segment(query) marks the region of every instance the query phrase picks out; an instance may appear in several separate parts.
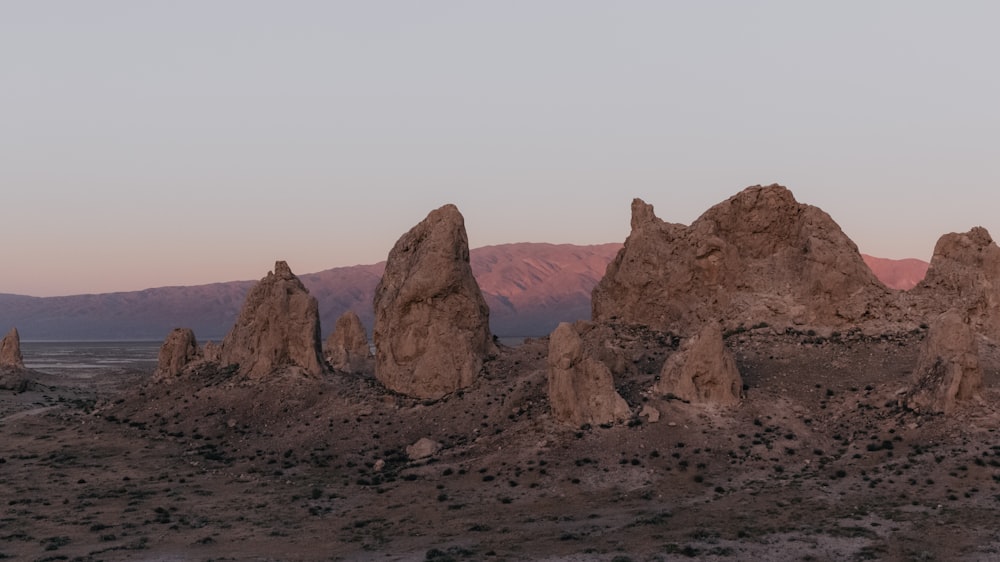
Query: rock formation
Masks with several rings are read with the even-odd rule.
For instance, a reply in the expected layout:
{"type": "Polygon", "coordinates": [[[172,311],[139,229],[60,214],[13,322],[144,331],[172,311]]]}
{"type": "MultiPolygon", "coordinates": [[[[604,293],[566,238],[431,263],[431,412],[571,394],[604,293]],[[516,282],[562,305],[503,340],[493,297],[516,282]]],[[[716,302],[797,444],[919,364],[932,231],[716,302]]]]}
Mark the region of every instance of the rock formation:
{"type": "Polygon", "coordinates": [[[352,311],[346,311],[337,321],[333,331],[325,342],[324,349],[329,362],[334,369],[351,373],[359,373],[369,371],[372,366],[372,356],[366,331],[357,314],[352,311]]]}
{"type": "Polygon", "coordinates": [[[929,315],[940,314],[951,308],[958,309],[968,315],[975,329],[996,342],[1000,342],[1000,249],[985,228],[976,227],[965,233],[952,233],[942,236],[936,244],[930,266],[923,281],[905,296],[920,310],[929,315]]]}
{"type": "Polygon", "coordinates": [[[716,322],[708,322],[698,334],[687,341],[682,348],[668,358],[663,367],[660,379],[654,388],[656,392],[663,395],[669,394],[686,401],[699,404],[715,404],[723,406],[733,406],[739,403],[742,392],[742,381],[733,356],[725,347],[721,330],[716,322]]]}
{"type": "Polygon", "coordinates": [[[725,329],[765,322],[776,325],[845,326],[882,318],[890,294],[864,263],[856,246],[826,213],[815,207],[798,203],[786,188],[775,185],[750,187],[708,210],[690,226],[667,223],[656,217],[651,206],[636,198],[632,204],[631,234],[593,293],[592,310],[594,321],[618,320],[683,333],[708,321],[723,321],[725,329]]]}
{"type": "Polygon", "coordinates": [[[202,349],[202,355],[205,360],[209,362],[219,363],[221,360],[221,345],[212,341],[207,341],[202,349]]]}
{"type": "Polygon", "coordinates": [[[438,398],[472,384],[482,369],[484,360],[495,350],[489,330],[489,310],[470,268],[468,241],[463,217],[454,205],[446,205],[434,211],[399,239],[389,254],[384,274],[376,290],[374,301],[375,317],[373,340],[376,348],[376,376],[388,389],[418,398],[438,398]]]}
{"type": "Polygon", "coordinates": [[[182,375],[186,367],[200,357],[200,351],[193,331],[188,328],[176,328],[169,333],[159,351],[157,368],[153,375],[153,380],[168,380],[182,375]]]}
{"type": "Polygon", "coordinates": [[[615,389],[612,373],[607,365],[586,353],[579,332],[573,324],[561,323],[550,336],[548,359],[548,393],[553,415],[557,420],[574,425],[609,423],[625,419],[630,415],[630,407],[615,389]]]}
{"type": "Polygon", "coordinates": [[[949,414],[955,411],[960,402],[973,400],[978,397],[982,384],[982,375],[975,333],[967,316],[955,310],[950,310],[937,318],[931,325],[922,346],[915,371],[916,383],[905,399],[907,407],[919,412],[949,414]]]}
{"type": "Polygon", "coordinates": [[[0,341],[0,367],[15,369],[24,369],[24,364],[22,354],[20,348],[20,341],[19,334],[16,328],[12,328],[0,341]]]}
{"type": "Polygon", "coordinates": [[[259,379],[287,367],[294,367],[304,375],[318,377],[324,372],[321,356],[320,327],[317,302],[293,273],[284,261],[276,261],[274,269],[251,289],[235,325],[222,342],[220,360],[223,365],[238,364],[240,375],[252,379],[259,379]]]}

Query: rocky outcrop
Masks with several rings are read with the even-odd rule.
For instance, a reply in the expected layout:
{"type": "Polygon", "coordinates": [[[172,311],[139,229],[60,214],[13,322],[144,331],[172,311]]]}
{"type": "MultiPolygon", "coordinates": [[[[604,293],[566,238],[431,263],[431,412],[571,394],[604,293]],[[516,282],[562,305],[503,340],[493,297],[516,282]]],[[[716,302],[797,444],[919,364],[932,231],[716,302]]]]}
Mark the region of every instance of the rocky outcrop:
{"type": "Polygon", "coordinates": [[[239,374],[250,379],[259,379],[280,370],[290,368],[308,376],[319,377],[324,371],[321,356],[320,327],[317,302],[284,261],[277,261],[272,271],[250,290],[236,323],[221,344],[220,362],[224,365],[238,365],[239,374]]]}
{"type": "Polygon", "coordinates": [[[337,320],[334,330],[325,342],[324,349],[328,361],[334,369],[350,373],[360,373],[369,371],[373,366],[373,360],[366,331],[357,314],[352,311],[347,311],[337,320]]]}
{"type": "Polygon", "coordinates": [[[152,378],[156,381],[169,380],[181,376],[184,372],[186,367],[200,358],[201,354],[193,331],[188,328],[176,328],[169,333],[159,351],[157,368],[152,378]]]}
{"type": "Polygon", "coordinates": [[[24,365],[23,358],[20,347],[20,339],[19,334],[16,328],[12,328],[0,341],[0,367],[12,369],[23,369],[24,365]]]}
{"type": "Polygon", "coordinates": [[[906,407],[924,413],[953,413],[961,403],[977,399],[982,385],[982,375],[975,332],[968,317],[959,311],[951,310],[938,317],[931,325],[922,346],[915,371],[916,379],[915,385],[906,397],[906,407]]]}
{"type": "Polygon", "coordinates": [[[717,323],[708,322],[697,335],[691,338],[675,353],[668,358],[662,369],[660,379],[653,390],[662,395],[671,395],[691,403],[730,406],[738,405],[742,392],[742,381],[733,356],[725,347],[722,332],[717,323]]]}
{"type": "Polygon", "coordinates": [[[205,360],[209,362],[218,363],[221,361],[221,346],[217,342],[209,341],[202,347],[202,355],[205,360]]]}
{"type": "Polygon", "coordinates": [[[585,424],[597,425],[626,419],[630,414],[630,407],[615,389],[611,371],[605,363],[586,353],[580,334],[573,324],[561,323],[550,336],[548,358],[548,393],[553,415],[559,421],[577,426],[585,424]]]}
{"type": "Polygon", "coordinates": [[[798,203],[786,188],[775,185],[750,187],[707,211],[689,226],[664,222],[655,216],[653,207],[636,198],[632,204],[631,234],[593,293],[592,312],[595,321],[617,320],[685,334],[708,321],[722,321],[725,329],[765,322],[775,325],[802,325],[818,327],[838,327],[885,319],[890,293],[865,265],[857,248],[826,213],[815,207],[798,203]]]}
{"type": "Polygon", "coordinates": [[[923,281],[905,296],[916,308],[928,316],[939,315],[952,307],[968,315],[974,329],[996,342],[1000,342],[1000,249],[985,228],[976,227],[965,233],[952,233],[942,236],[936,244],[930,266],[923,281]]]}
{"type": "Polygon", "coordinates": [[[485,359],[495,351],[489,328],[489,310],[470,268],[468,241],[463,217],[454,205],[446,205],[428,214],[426,218],[399,239],[389,254],[385,270],[374,297],[375,318],[373,338],[376,349],[376,376],[388,389],[418,398],[438,398],[470,385],[480,373],[485,359]]]}

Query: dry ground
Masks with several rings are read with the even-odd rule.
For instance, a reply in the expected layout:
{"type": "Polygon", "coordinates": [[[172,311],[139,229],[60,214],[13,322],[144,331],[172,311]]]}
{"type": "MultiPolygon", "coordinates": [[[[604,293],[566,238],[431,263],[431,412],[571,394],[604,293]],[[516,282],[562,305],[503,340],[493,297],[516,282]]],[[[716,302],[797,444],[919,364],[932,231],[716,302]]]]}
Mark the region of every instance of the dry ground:
{"type": "Polygon", "coordinates": [[[614,328],[628,371],[617,379],[620,391],[637,411],[645,403],[663,412],[655,424],[642,417],[611,427],[564,427],[548,417],[544,339],[505,349],[471,389],[436,402],[420,402],[386,392],[371,377],[334,374],[317,383],[286,375],[261,386],[241,386],[222,373],[167,385],[144,386],[148,373],[123,374],[95,385],[60,386],[50,377],[24,393],[0,392],[0,557],[28,560],[664,560],[997,560],[1000,554],[1000,446],[999,442],[1000,352],[983,344],[987,374],[985,400],[953,417],[915,415],[896,406],[897,392],[906,387],[923,332],[868,338],[855,333],[823,338],[762,328],[727,335],[746,385],[746,398],[736,410],[717,411],[648,396],[645,391],[678,341],[670,335],[614,328]],[[445,446],[429,460],[409,462],[404,448],[424,436],[445,446]]]}

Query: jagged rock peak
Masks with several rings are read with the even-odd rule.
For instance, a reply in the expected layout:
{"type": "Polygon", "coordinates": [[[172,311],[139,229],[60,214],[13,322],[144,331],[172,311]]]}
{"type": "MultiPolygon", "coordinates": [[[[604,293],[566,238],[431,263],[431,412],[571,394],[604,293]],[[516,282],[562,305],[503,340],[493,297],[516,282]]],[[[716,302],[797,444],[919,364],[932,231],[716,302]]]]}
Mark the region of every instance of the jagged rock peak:
{"type": "Polygon", "coordinates": [[[157,381],[169,380],[181,376],[184,372],[186,367],[201,357],[201,353],[193,331],[188,328],[176,328],[169,333],[160,349],[158,357],[158,364],[153,379],[157,381]]]}
{"type": "Polygon", "coordinates": [[[630,416],[630,407],[616,391],[611,371],[605,363],[587,353],[577,326],[566,322],[560,324],[550,336],[548,358],[548,393],[553,415],[559,421],[577,426],[586,424],[597,425],[623,420],[630,416]]]}
{"type": "Polygon", "coordinates": [[[472,384],[481,371],[485,359],[496,351],[489,329],[489,310],[471,270],[467,235],[463,217],[456,206],[449,204],[430,212],[427,217],[402,236],[390,251],[383,276],[377,287],[374,299],[375,319],[373,337],[376,350],[376,376],[388,389],[419,398],[438,398],[472,384]]]}
{"type": "Polygon", "coordinates": [[[23,369],[24,365],[23,358],[20,347],[20,339],[19,334],[16,328],[12,328],[0,341],[0,367],[19,369],[23,369]]]}
{"type": "Polygon", "coordinates": [[[278,260],[275,264],[273,274],[278,277],[282,279],[289,280],[296,277],[291,270],[286,261],[278,260]]]}
{"type": "Polygon", "coordinates": [[[980,365],[976,336],[968,316],[956,310],[950,310],[937,318],[931,325],[922,346],[915,371],[916,379],[914,386],[908,394],[906,400],[906,406],[921,413],[953,413],[961,403],[977,399],[982,386],[983,375],[980,365]]]}
{"type": "Polygon", "coordinates": [[[221,344],[220,361],[223,365],[239,364],[239,374],[249,379],[260,379],[281,370],[292,368],[307,376],[318,377],[324,372],[321,350],[318,304],[284,261],[277,261],[273,270],[249,291],[238,319],[221,344]]]}
{"type": "Polygon", "coordinates": [[[680,350],[669,357],[662,368],[660,380],[654,390],[661,395],[670,394],[692,403],[726,406],[733,406],[739,403],[742,393],[742,381],[733,356],[725,347],[722,331],[716,322],[708,322],[698,334],[687,341],[680,350]]]}
{"type": "Polygon", "coordinates": [[[964,275],[967,269],[996,269],[1000,260],[1000,251],[987,229],[977,226],[964,233],[950,233],[942,235],[937,241],[925,281],[929,284],[944,280],[954,282],[964,280],[955,278],[964,275]]]}
{"type": "Polygon", "coordinates": [[[638,198],[632,200],[631,209],[631,228],[634,230],[639,228],[646,224],[654,223],[659,220],[655,215],[653,206],[638,198]]]}
{"type": "Polygon", "coordinates": [[[884,319],[889,291],[870,273],[855,245],[826,213],[815,207],[797,202],[789,190],[779,185],[749,187],[711,208],[689,226],[664,222],[656,217],[651,206],[636,198],[632,204],[632,232],[593,293],[592,310],[595,322],[615,320],[689,334],[706,322],[722,320],[725,328],[764,322],[779,325],[841,326],[884,319]]]}
{"type": "Polygon", "coordinates": [[[327,358],[330,364],[334,369],[351,373],[357,373],[368,372],[372,367],[372,356],[366,331],[358,315],[353,311],[349,310],[339,317],[333,331],[327,339],[324,346],[327,358]]]}

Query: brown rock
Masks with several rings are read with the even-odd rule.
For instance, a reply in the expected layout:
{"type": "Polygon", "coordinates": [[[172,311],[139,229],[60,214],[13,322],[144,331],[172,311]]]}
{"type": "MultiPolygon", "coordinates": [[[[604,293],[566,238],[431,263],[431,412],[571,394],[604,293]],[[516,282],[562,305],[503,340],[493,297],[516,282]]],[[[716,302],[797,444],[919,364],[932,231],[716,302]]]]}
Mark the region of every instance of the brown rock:
{"type": "Polygon", "coordinates": [[[929,318],[954,308],[968,315],[974,328],[996,342],[1000,340],[1000,249],[985,228],[976,227],[965,233],[952,233],[942,236],[936,244],[930,266],[923,281],[905,296],[929,318]]]}
{"type": "Polygon", "coordinates": [[[437,453],[442,448],[441,444],[428,438],[425,437],[420,439],[412,445],[407,446],[405,450],[407,455],[410,460],[418,460],[430,457],[437,453]]]}
{"type": "Polygon", "coordinates": [[[775,325],[845,326],[883,318],[889,293],[865,264],[856,246],[827,214],[815,207],[798,203],[786,188],[775,185],[750,187],[710,209],[689,226],[666,223],[656,217],[651,206],[636,198],[632,205],[632,232],[593,293],[592,310],[594,321],[620,321],[684,333],[707,322],[722,320],[726,328],[765,322],[775,325]]]}
{"type": "Polygon", "coordinates": [[[699,404],[715,404],[723,406],[733,406],[739,403],[742,392],[742,381],[733,356],[725,347],[721,330],[715,322],[708,322],[697,335],[685,342],[682,348],[668,358],[662,369],[660,379],[654,390],[663,395],[671,394],[683,400],[699,404]]]}
{"type": "Polygon", "coordinates": [[[320,328],[317,302],[293,273],[284,261],[277,261],[274,269],[251,289],[235,325],[222,342],[220,357],[222,365],[239,364],[239,374],[251,379],[258,379],[290,366],[308,376],[319,377],[324,372],[321,357],[320,328]]]}
{"type": "Polygon", "coordinates": [[[470,385],[481,372],[485,358],[496,351],[489,330],[489,310],[470,268],[468,241],[463,217],[454,205],[446,205],[428,214],[427,218],[401,237],[390,252],[384,274],[377,288],[374,300],[375,320],[373,337],[376,349],[376,376],[388,389],[419,398],[438,398],[470,385]]]}
{"type": "Polygon", "coordinates": [[[550,336],[548,358],[548,393],[553,415],[557,420],[577,426],[585,424],[603,424],[622,420],[630,416],[630,408],[623,398],[616,392],[611,371],[603,362],[585,353],[582,339],[574,325],[562,322],[550,336]]]}
{"type": "Polygon", "coordinates": [[[221,361],[221,345],[209,340],[202,348],[202,355],[205,360],[209,362],[218,363],[221,361]]]}
{"type": "Polygon", "coordinates": [[[182,375],[186,367],[200,357],[200,351],[193,330],[186,328],[176,328],[169,333],[159,351],[157,368],[152,379],[157,380],[171,379],[182,375]]]}
{"type": "Polygon", "coordinates": [[[661,414],[658,409],[650,405],[646,404],[642,408],[639,414],[640,417],[645,417],[648,423],[656,423],[661,419],[661,414]]]}
{"type": "Polygon", "coordinates": [[[352,311],[346,311],[337,321],[333,331],[325,342],[324,349],[329,362],[334,369],[351,373],[369,372],[373,365],[372,356],[366,331],[357,314],[352,311]]]}
{"type": "Polygon", "coordinates": [[[931,325],[922,346],[915,371],[917,381],[905,400],[908,408],[921,412],[950,414],[954,412],[961,402],[967,402],[978,398],[982,383],[982,378],[976,336],[969,318],[956,310],[951,310],[939,316],[931,325]]]}
{"type": "Polygon", "coordinates": [[[23,357],[20,348],[20,341],[19,334],[16,328],[12,328],[0,341],[0,367],[16,369],[24,369],[23,357]]]}

